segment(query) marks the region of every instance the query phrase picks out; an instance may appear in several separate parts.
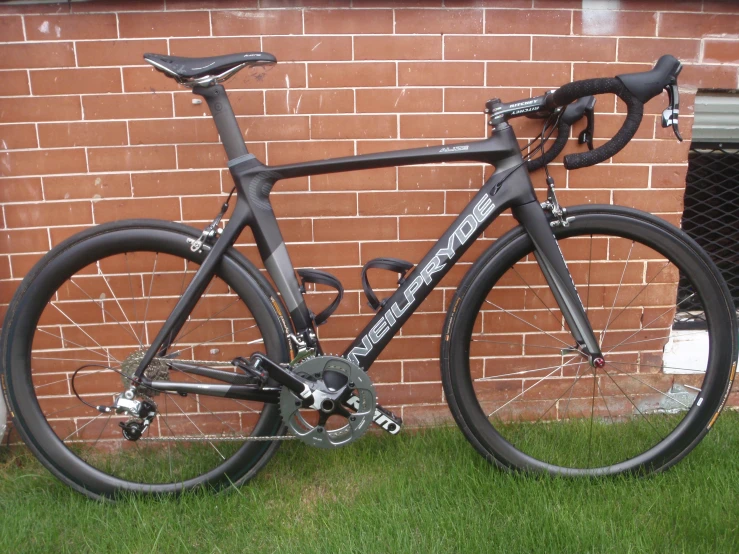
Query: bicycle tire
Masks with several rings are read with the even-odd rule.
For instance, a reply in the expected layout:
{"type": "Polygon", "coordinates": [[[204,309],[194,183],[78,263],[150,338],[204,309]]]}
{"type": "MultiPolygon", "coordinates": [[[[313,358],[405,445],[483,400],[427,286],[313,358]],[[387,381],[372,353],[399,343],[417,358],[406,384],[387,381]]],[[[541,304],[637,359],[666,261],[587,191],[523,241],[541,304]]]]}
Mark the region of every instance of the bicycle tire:
{"type": "MultiPolygon", "coordinates": [[[[569,476],[590,476],[654,472],[668,469],[697,445],[714,423],[728,396],[736,368],[737,350],[737,324],[732,299],[721,274],[705,252],[686,234],[657,217],[628,208],[604,205],[568,208],[567,215],[574,218],[569,225],[552,228],[566,259],[587,253],[587,236],[591,245],[586,279],[581,262],[567,262],[579,277],[574,279],[608,362],[609,356],[619,359],[599,370],[574,353],[565,322],[552,309],[558,309],[555,300],[545,301],[540,297],[549,290],[532,256],[534,246],[522,226],[513,229],[493,244],[468,271],[452,300],[445,324],[441,350],[442,384],[454,419],[470,443],[487,459],[505,469],[569,476]],[[700,360],[692,367],[686,360],[668,368],[664,351],[675,339],[680,302],[661,315],[645,304],[640,315],[633,303],[649,285],[659,283],[662,288],[650,298],[675,298],[677,283],[674,271],[679,269],[694,287],[691,302],[701,299],[705,321],[689,340],[708,339],[705,373],[700,373],[700,360]],[[519,331],[526,349],[523,355],[506,354],[508,362],[519,365],[501,369],[495,363],[496,355],[478,356],[479,352],[490,352],[488,344],[479,349],[475,342],[493,342],[496,349],[507,343],[519,331]],[[593,279],[619,285],[611,302],[602,302],[611,311],[604,325],[593,279]],[[608,237],[606,271],[591,276],[593,247],[602,235],[608,237]],[[615,306],[626,301],[637,290],[635,297],[619,312],[628,314],[617,323],[625,331],[609,330],[617,345],[608,354],[609,324],[616,328],[615,306]],[[547,348],[560,349],[559,365],[546,366],[545,357],[534,350],[547,348]],[[675,266],[659,277],[666,266],[653,265],[655,252],[675,266]],[[518,309],[516,288],[523,289],[529,313],[518,309]],[[638,265],[632,274],[636,286],[624,284],[630,262],[638,265]],[[556,341],[568,335],[571,343],[565,349],[556,341]],[[649,328],[653,314],[659,314],[653,321],[667,329],[649,328]],[[623,242],[632,241],[625,262],[623,242]],[[537,331],[527,326],[535,313],[537,331]],[[607,401],[621,394],[629,401],[607,401]],[[639,323],[630,323],[632,309],[639,323]],[[638,347],[653,350],[633,354],[638,347]],[[547,347],[542,338],[553,341],[547,347]],[[494,340],[485,339],[487,330],[494,340]],[[490,398],[495,392],[503,398],[490,398]],[[588,390],[593,398],[587,403],[588,390]]],[[[688,315],[699,318],[700,310],[688,315]]]]}
{"type": "MultiPolygon", "coordinates": [[[[155,220],[127,220],[97,226],[69,238],[45,255],[24,278],[9,307],[2,333],[2,376],[15,426],[32,452],[55,476],[78,491],[93,498],[113,498],[121,493],[172,494],[199,487],[219,489],[249,481],[269,460],[280,445],[277,440],[240,442],[249,432],[251,436],[280,436],[285,430],[276,404],[253,407],[244,402],[207,396],[211,401],[239,403],[214,406],[198,395],[181,396],[165,394],[152,398],[168,406],[175,402],[182,413],[173,410],[164,415],[162,406],[145,439],[166,441],[167,446],[143,447],[149,443],[125,441],[108,417],[94,444],[87,436],[98,433],[82,430],[84,420],[89,429],[101,424],[77,418],[78,409],[88,412],[90,403],[101,397],[90,394],[88,406],[72,402],[86,398],[82,378],[88,375],[112,384],[109,392],[122,393],[124,377],[112,373],[113,361],[72,373],[73,366],[117,354],[127,339],[126,348],[139,349],[131,335],[139,339],[155,335],[154,320],[164,321],[174,303],[173,282],[182,289],[206,253],[191,251],[190,244],[201,232],[184,225],[155,220]],[[93,311],[103,308],[103,323],[58,323],[58,339],[51,338],[49,312],[84,317],[93,302],[93,311]],[[55,392],[60,385],[75,389],[53,395],[41,389],[45,372],[61,371],[67,380],[49,382],[55,392]],[[72,423],[57,419],[65,415],[46,407],[54,401],[71,405],[72,423]],[[169,452],[169,472],[151,464],[164,448],[169,452]],[[176,455],[200,459],[188,475],[176,455]],[[139,304],[135,324],[131,306],[136,314],[136,293],[147,294],[146,310],[139,304]],[[77,437],[64,442],[65,427],[74,429],[77,437]],[[153,255],[155,262],[149,280],[145,271],[153,255]],[[210,428],[220,429],[219,440],[211,438],[210,428]],[[125,454],[129,445],[137,449],[134,457],[125,454]],[[128,285],[121,265],[123,257],[128,271],[128,285]],[[111,292],[114,302],[106,295],[96,297],[100,290],[111,292]],[[221,444],[230,437],[228,454],[221,444]],[[200,454],[211,446],[217,453],[200,454]],[[215,467],[202,468],[216,458],[215,467]],[[104,461],[107,450],[116,452],[104,461]],[[175,442],[181,436],[189,437],[179,443],[175,442]]],[[[273,288],[252,264],[233,248],[226,253],[214,277],[178,337],[186,357],[207,348],[226,361],[243,348],[243,335],[259,333],[255,341],[274,361],[289,361],[287,315],[273,288]],[[225,314],[232,318],[252,316],[244,329],[233,326],[230,338],[208,339],[209,326],[223,330],[222,318],[211,305],[214,300],[229,306],[225,314]],[[207,316],[195,315],[202,302],[207,316]]]]}

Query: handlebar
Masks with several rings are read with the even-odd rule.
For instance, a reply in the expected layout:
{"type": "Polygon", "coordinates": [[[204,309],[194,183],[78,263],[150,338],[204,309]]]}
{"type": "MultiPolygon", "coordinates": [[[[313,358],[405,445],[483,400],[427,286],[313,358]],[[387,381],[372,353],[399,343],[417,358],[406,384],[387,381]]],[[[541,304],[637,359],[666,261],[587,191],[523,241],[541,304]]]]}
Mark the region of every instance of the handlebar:
{"type": "MultiPolygon", "coordinates": [[[[615,94],[624,101],[627,107],[627,116],[621,128],[609,142],[591,151],[567,155],[564,159],[564,168],[575,169],[595,165],[613,156],[625,147],[637,131],[642,120],[644,103],[656,96],[666,87],[676,87],[677,77],[683,67],[674,56],[666,55],[660,58],[651,71],[619,75],[614,78],[600,78],[577,81],[564,85],[548,97],[548,102],[551,107],[563,107],[588,96],[607,93],[615,94]]],[[[558,137],[553,146],[545,155],[529,162],[536,170],[555,157],[564,148],[569,132],[569,124],[564,130],[561,117],[558,129],[558,137]]]]}

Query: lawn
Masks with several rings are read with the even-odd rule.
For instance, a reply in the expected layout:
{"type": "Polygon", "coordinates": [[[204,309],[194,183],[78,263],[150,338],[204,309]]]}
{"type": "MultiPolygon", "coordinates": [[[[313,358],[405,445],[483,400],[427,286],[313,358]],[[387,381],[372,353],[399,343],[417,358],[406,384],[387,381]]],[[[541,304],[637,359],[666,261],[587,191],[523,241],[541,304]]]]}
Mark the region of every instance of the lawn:
{"type": "Polygon", "coordinates": [[[724,413],[711,433],[685,460],[666,473],[646,478],[629,477],[591,480],[535,478],[501,472],[487,463],[468,445],[456,427],[404,433],[397,437],[372,435],[347,448],[328,453],[288,442],[253,483],[225,494],[195,493],[179,499],[158,500],[131,498],[112,506],[93,502],[63,486],[23,452],[0,451],[0,550],[7,552],[339,552],[692,552],[738,552],[739,540],[739,413],[724,413]]]}

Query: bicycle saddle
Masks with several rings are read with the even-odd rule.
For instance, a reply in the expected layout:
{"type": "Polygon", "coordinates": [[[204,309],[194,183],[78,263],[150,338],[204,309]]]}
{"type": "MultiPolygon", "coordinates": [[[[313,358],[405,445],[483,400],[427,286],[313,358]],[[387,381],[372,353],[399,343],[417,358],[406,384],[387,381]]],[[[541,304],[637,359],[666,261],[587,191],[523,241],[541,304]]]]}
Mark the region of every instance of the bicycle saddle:
{"type": "Polygon", "coordinates": [[[160,71],[176,80],[182,84],[190,86],[205,86],[225,80],[244,67],[265,64],[272,64],[277,62],[274,55],[264,52],[246,52],[220,56],[197,58],[180,57],[149,53],[144,54],[144,59],[160,71]]]}

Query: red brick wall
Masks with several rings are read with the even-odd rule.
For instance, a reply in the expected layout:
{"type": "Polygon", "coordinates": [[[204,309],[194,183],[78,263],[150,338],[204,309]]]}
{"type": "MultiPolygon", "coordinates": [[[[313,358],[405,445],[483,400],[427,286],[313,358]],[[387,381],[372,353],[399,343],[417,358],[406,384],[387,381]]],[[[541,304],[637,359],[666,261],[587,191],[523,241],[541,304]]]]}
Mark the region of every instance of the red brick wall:
{"type": "MultiPolygon", "coordinates": [[[[552,166],[563,204],[610,202],[638,207],[679,222],[690,133],[693,95],[696,88],[737,88],[739,64],[739,4],[728,2],[622,0],[620,10],[583,10],[580,1],[465,0],[371,1],[309,0],[210,1],[162,0],[0,7],[0,303],[4,309],[22,276],[50,247],[87,226],[127,217],[157,217],[201,225],[215,214],[231,186],[225,155],[205,105],[192,105],[193,95],[142,62],[144,51],[194,57],[260,49],[275,54],[281,63],[266,72],[243,70],[226,85],[250,150],[263,162],[273,164],[483,138],[488,130],[482,110],[486,99],[497,96],[507,101],[533,96],[572,80],[648,69],[662,53],[671,53],[683,60],[681,123],[686,142],[679,144],[658,122],[666,97],[652,101],[635,140],[609,163],[568,174],[558,162],[552,166]]],[[[342,307],[320,333],[327,351],[340,352],[368,320],[370,311],[360,290],[360,267],[370,258],[387,255],[418,261],[483,181],[488,170],[476,164],[446,164],[280,181],[271,197],[296,267],[316,266],[336,274],[348,289],[342,307]]],[[[406,420],[417,423],[424,415],[445,413],[438,369],[439,337],[445,310],[457,282],[491,238],[513,225],[505,216],[478,242],[393,341],[373,369],[382,403],[401,407],[406,420]]],[[[602,96],[597,105],[596,139],[609,139],[621,124],[624,105],[602,96]]],[[[514,124],[522,142],[538,134],[541,123],[524,120],[514,124]]],[[[239,247],[256,263],[257,253],[246,236],[239,247]]]]}

